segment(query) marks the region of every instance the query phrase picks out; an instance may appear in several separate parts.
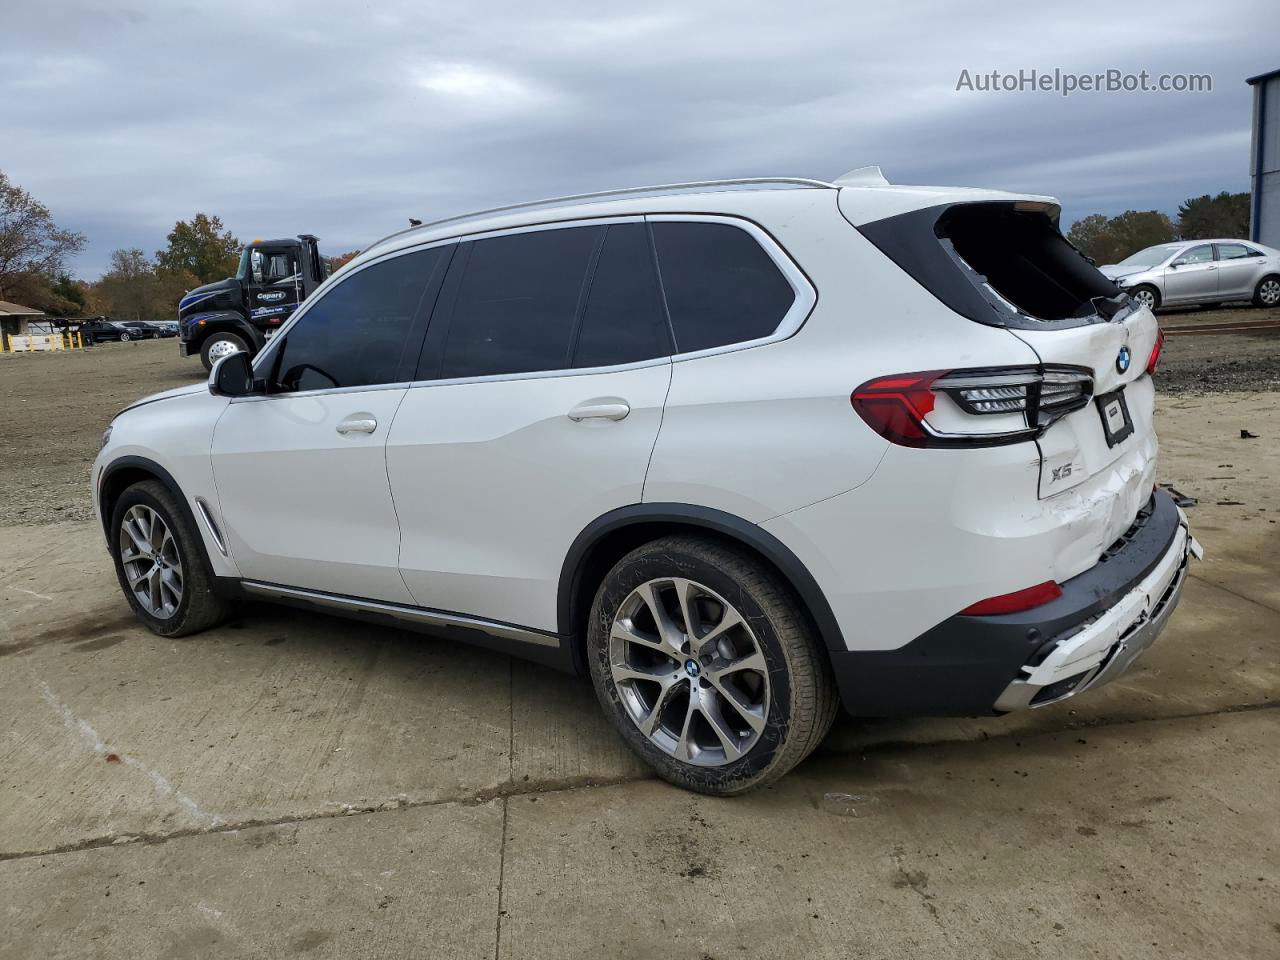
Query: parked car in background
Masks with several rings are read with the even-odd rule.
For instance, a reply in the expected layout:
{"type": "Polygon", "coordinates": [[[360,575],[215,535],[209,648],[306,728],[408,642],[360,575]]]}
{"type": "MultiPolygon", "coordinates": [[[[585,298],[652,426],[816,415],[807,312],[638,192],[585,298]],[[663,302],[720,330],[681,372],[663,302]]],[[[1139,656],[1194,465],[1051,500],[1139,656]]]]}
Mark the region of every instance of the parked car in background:
{"type": "Polygon", "coordinates": [[[162,335],[160,329],[155,325],[142,321],[123,321],[118,324],[124,330],[121,339],[126,341],[130,340],[159,339],[162,335]]]}
{"type": "Polygon", "coordinates": [[[842,703],[855,716],[992,715],[1053,703],[1115,680],[1153,643],[1176,607],[1195,545],[1184,514],[1155,482],[1154,379],[1161,341],[1153,312],[1117,291],[1059,232],[1056,200],[987,190],[892,187],[874,167],[828,182],[798,179],[733,181],[566,198],[428,224],[374,244],[310,297],[254,358],[236,351],[216,360],[208,382],[146,398],[114,418],[92,470],[92,496],[124,595],[141,621],[160,636],[190,635],[222,621],[242,594],[442,632],[591,677],[601,706],[627,744],[666,780],[710,794],[734,794],[779,778],[819,744],[842,703]]]}
{"type": "Polygon", "coordinates": [[[126,332],[122,326],[104,318],[93,318],[95,319],[81,321],[77,329],[81,333],[86,345],[91,345],[104,342],[117,342],[123,339],[126,332]]]}
{"type": "Polygon", "coordinates": [[[1174,242],[1148,247],[1115,264],[1100,266],[1101,272],[1151,310],[1163,305],[1188,304],[1210,305],[1231,301],[1251,300],[1256,306],[1273,307],[1280,305],[1280,251],[1249,241],[1218,239],[1174,242]]]}
{"type": "Polygon", "coordinates": [[[154,324],[160,331],[162,337],[167,338],[178,336],[179,330],[179,325],[175,322],[164,322],[154,324]]]}

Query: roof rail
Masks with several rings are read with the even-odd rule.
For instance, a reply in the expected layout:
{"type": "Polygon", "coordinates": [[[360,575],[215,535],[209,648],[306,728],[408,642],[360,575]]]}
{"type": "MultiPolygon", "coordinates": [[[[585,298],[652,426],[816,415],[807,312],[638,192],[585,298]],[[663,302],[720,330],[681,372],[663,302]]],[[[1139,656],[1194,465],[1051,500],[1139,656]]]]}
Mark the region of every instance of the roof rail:
{"type": "Polygon", "coordinates": [[[760,177],[696,181],[616,189],[529,201],[476,211],[427,222],[394,232],[374,242],[366,250],[371,250],[390,240],[408,233],[454,222],[471,220],[496,214],[576,201],[616,198],[653,193],[669,193],[682,190],[718,187],[779,184],[812,188],[833,189],[835,184],[821,180],[793,177],[760,177]]]}

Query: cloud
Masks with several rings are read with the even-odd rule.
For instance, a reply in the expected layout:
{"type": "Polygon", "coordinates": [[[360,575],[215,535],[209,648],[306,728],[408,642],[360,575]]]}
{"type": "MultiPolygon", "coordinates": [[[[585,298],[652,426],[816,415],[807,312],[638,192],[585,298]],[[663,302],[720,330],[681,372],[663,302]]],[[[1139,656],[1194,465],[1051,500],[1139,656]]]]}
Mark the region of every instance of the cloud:
{"type": "Polygon", "coordinates": [[[1171,212],[1189,195],[1246,188],[1251,95],[1242,78],[1275,66],[1274,44],[1260,25],[1274,20],[1271,0],[1242,0],[1230,9],[1178,0],[1150,9],[1084,0],[1067,9],[1003,0],[973,8],[938,1],[870,6],[818,1],[777,5],[661,0],[628,10],[565,0],[438,5],[409,0],[384,0],[370,7],[319,0],[285,0],[267,5],[120,0],[108,6],[64,0],[18,0],[5,6],[6,49],[0,55],[0,166],[91,242],[75,266],[84,277],[97,276],[120,245],[157,249],[175,220],[203,211],[218,214],[242,238],[314,231],[331,252],[362,247],[406,222],[524,199],[644,183],[771,174],[831,177],[864,163],[880,163],[895,182],[973,184],[1057,195],[1067,221],[1089,213],[1155,207],[1171,212]],[[1083,73],[1108,69],[1211,73],[1215,88],[1208,94],[957,93],[959,73],[1032,68],[1083,73]]]}

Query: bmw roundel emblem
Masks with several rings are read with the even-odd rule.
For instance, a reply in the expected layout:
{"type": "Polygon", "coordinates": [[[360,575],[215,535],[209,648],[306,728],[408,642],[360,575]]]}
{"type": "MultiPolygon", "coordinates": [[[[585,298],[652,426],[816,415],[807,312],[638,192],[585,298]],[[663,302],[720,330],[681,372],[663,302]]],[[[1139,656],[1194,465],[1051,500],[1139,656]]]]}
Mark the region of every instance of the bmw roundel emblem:
{"type": "Polygon", "coordinates": [[[1116,360],[1116,368],[1119,373],[1123,374],[1129,369],[1131,361],[1131,352],[1127,345],[1120,347],[1116,360]]]}

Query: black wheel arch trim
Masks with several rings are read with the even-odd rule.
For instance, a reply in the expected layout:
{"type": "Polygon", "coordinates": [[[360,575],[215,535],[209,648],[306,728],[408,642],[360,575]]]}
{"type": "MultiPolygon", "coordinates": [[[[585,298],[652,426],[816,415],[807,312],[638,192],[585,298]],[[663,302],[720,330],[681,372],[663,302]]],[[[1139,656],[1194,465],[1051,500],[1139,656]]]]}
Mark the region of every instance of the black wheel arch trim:
{"type": "Polygon", "coordinates": [[[703,529],[740,542],[760,554],[782,574],[807,610],[826,647],[833,651],[847,650],[839,624],[819,585],[807,568],[785,544],[757,524],[718,509],[674,502],[657,502],[629,505],[612,510],[593,521],[574,540],[564,560],[558,586],[557,609],[558,633],[581,640],[573,616],[581,605],[583,588],[582,577],[593,548],[609,535],[631,526],[653,523],[679,524],[703,529]]]}
{"type": "Polygon", "coordinates": [[[125,455],[114,460],[104,468],[95,492],[98,502],[104,533],[110,542],[111,531],[110,527],[111,517],[104,500],[110,479],[116,474],[127,469],[139,470],[150,474],[166,487],[184,513],[184,517],[198,533],[200,528],[189,503],[173,476],[160,464],[148,458],[134,455],[125,455]]]}

